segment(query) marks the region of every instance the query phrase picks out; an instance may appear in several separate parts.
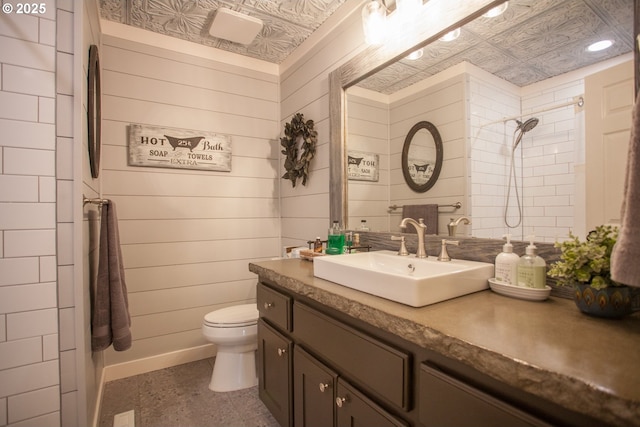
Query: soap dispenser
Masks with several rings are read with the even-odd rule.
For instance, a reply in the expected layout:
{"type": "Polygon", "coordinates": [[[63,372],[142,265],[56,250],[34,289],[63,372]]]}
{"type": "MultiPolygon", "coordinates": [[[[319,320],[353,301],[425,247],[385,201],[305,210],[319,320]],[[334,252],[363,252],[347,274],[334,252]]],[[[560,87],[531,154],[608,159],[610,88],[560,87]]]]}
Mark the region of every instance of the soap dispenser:
{"type": "Polygon", "coordinates": [[[517,277],[518,265],[520,258],[517,254],[513,253],[513,246],[510,241],[511,237],[511,234],[505,234],[506,242],[503,246],[503,252],[497,255],[495,261],[495,278],[498,282],[513,285],[517,285],[517,277]]]}
{"type": "Polygon", "coordinates": [[[544,289],[546,285],[546,263],[537,253],[537,248],[533,242],[534,236],[528,236],[530,239],[530,244],[526,249],[525,255],[521,257],[518,263],[517,278],[517,285],[526,287],[544,289]]]}

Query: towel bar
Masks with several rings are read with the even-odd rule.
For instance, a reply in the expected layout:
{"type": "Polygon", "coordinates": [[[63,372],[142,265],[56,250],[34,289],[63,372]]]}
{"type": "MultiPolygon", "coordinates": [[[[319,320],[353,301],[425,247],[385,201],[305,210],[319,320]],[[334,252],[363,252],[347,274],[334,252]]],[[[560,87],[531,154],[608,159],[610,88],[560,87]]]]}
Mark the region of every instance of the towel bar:
{"type": "Polygon", "coordinates": [[[94,204],[98,205],[109,204],[109,200],[108,199],[96,198],[91,199],[84,196],[83,197],[83,206],[87,204],[87,203],[94,204]]]}
{"type": "MultiPolygon", "coordinates": [[[[462,206],[461,202],[457,202],[452,204],[446,205],[438,205],[438,208],[445,207],[452,207],[456,209],[460,209],[462,206]]],[[[402,205],[392,205],[388,207],[388,208],[390,212],[394,211],[403,207],[402,205]]]]}

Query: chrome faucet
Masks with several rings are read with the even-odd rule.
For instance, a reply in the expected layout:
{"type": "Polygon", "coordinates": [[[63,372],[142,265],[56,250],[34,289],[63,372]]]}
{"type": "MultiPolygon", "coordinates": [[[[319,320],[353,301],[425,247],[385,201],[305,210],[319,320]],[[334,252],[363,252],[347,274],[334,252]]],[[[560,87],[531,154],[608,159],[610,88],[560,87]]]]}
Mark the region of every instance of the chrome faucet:
{"type": "Polygon", "coordinates": [[[450,222],[447,226],[448,230],[448,233],[450,237],[455,237],[457,227],[461,221],[466,225],[472,224],[469,218],[465,216],[462,216],[457,219],[451,218],[450,217],[450,222]]]}
{"type": "Polygon", "coordinates": [[[424,223],[422,218],[419,218],[419,221],[416,221],[412,218],[406,217],[408,218],[403,218],[400,224],[400,228],[405,229],[408,224],[412,225],[415,229],[418,236],[418,248],[416,254],[416,258],[426,258],[427,256],[424,239],[427,226],[424,223]]]}

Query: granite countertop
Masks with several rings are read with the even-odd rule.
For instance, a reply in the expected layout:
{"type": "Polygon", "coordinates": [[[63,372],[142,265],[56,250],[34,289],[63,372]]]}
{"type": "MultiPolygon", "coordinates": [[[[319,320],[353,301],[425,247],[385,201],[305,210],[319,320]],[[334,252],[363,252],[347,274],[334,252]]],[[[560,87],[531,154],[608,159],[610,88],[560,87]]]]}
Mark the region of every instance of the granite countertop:
{"type": "Polygon", "coordinates": [[[487,290],[420,308],[415,308],[357,291],[313,276],[313,262],[296,259],[282,259],[250,263],[249,270],[290,290],[423,347],[429,348],[468,365],[500,381],[575,411],[583,413],[613,425],[640,426],[640,312],[619,320],[593,318],[580,312],[572,300],[552,297],[542,302],[526,301],[503,296],[487,290]]]}

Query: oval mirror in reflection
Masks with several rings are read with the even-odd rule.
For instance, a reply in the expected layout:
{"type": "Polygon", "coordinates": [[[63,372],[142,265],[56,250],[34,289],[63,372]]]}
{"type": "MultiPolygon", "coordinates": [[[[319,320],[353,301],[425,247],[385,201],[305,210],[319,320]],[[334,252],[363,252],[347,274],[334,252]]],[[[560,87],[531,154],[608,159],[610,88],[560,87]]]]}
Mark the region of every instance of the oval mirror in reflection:
{"type": "Polygon", "coordinates": [[[405,181],[410,188],[417,192],[425,192],[431,188],[437,180],[442,166],[443,156],[443,149],[442,140],[436,127],[431,123],[427,121],[422,121],[415,124],[408,133],[405,139],[402,154],[402,169],[405,181]]]}

